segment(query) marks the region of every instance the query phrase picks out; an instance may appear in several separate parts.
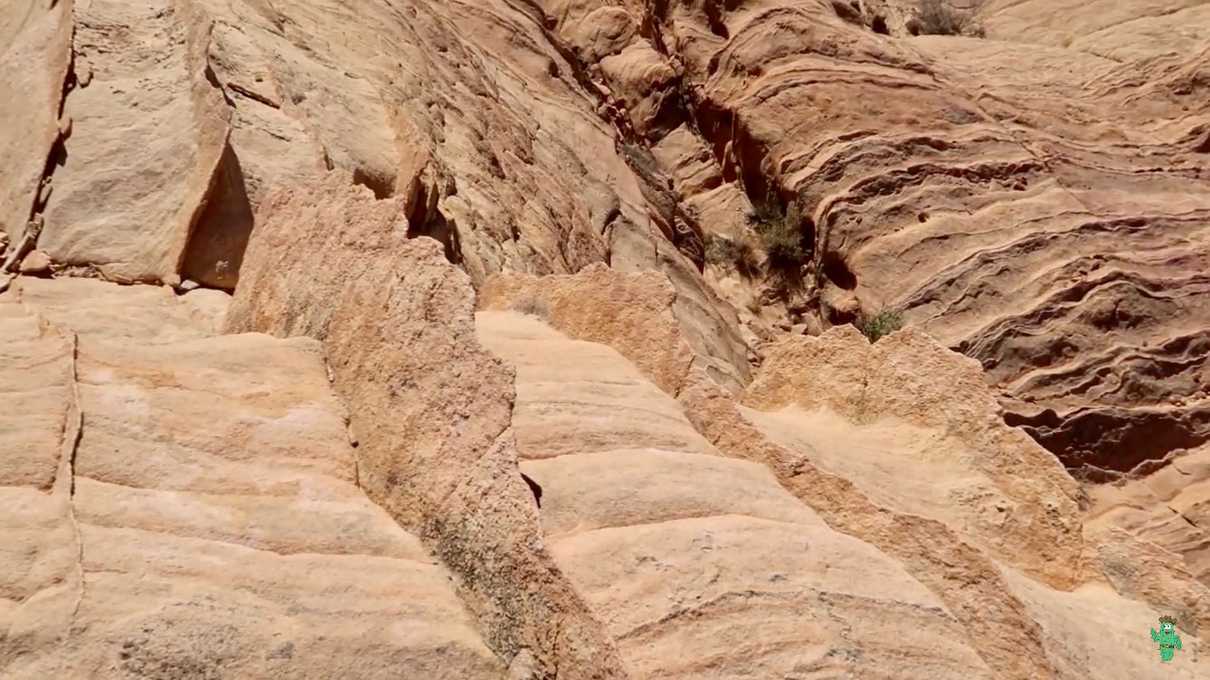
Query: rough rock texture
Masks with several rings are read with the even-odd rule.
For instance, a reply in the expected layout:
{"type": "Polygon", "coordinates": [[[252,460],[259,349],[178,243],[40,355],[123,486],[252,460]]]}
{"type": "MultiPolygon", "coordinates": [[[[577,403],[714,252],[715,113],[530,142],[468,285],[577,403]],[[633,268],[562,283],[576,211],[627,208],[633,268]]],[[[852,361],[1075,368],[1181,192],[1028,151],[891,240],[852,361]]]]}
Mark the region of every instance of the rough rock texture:
{"type": "Polygon", "coordinates": [[[484,643],[443,567],[358,488],[354,452],[347,439],[343,407],[328,384],[320,345],[308,339],[280,340],[257,334],[217,336],[215,330],[224,306],[204,290],[179,298],[163,288],[124,288],[98,281],[21,279],[0,301],[3,388],[8,406],[0,426],[3,502],[0,601],[0,674],[7,678],[266,678],[397,677],[402,669],[431,678],[503,678],[503,665],[484,643]]]}
{"type": "Polygon", "coordinates": [[[1176,615],[1188,649],[1163,674],[1206,678],[1200,650],[1210,620],[1203,457],[1210,430],[1210,5],[1200,0],[938,0],[959,22],[932,27],[914,0],[9,0],[0,16],[0,388],[8,398],[0,415],[0,675],[23,678],[498,677],[514,678],[851,677],[1139,678],[1161,673],[1145,632],[1159,614],[1176,615]],[[900,312],[909,329],[871,344],[845,325],[882,310],[900,312]]]}
{"type": "MultiPolygon", "coordinates": [[[[819,514],[828,525],[878,549],[928,590],[978,643],[974,650],[995,678],[1130,678],[1154,672],[1149,641],[1133,633],[1165,612],[1176,613],[1189,640],[1210,624],[1210,590],[1180,564],[1180,555],[1116,527],[1082,526],[1081,506],[1087,504],[1084,492],[1050,453],[1000,420],[992,392],[979,378],[978,365],[915,331],[900,332],[872,346],[853,330],[833,329],[820,338],[790,338],[772,349],[739,403],[703,371],[694,369],[680,383],[678,400],[683,416],[644,390],[624,387],[637,379],[609,366],[607,352],[549,334],[535,318],[481,311],[480,330],[484,343],[518,363],[518,403],[514,421],[525,472],[540,483],[547,526],[574,534],[674,513],[677,479],[694,479],[682,513],[704,513],[714,501],[742,507],[759,495],[746,483],[715,491],[702,470],[675,476],[647,471],[643,487],[623,483],[625,503],[606,490],[605,480],[653,466],[657,447],[671,445],[698,455],[719,453],[766,466],[784,489],[819,514]],[[705,448],[696,437],[668,435],[670,426],[685,416],[714,448],[705,448]],[[602,449],[615,459],[630,458],[624,467],[594,464],[602,449]],[[549,497],[562,486],[572,486],[572,496],[555,508],[549,497]],[[646,503],[631,488],[668,488],[646,503]],[[566,458],[585,460],[563,475],[554,472],[566,458]],[[629,450],[627,441],[656,449],[629,450]]],[[[549,322],[574,335],[616,339],[619,353],[633,352],[635,334],[610,315],[593,316],[590,309],[570,319],[550,313],[549,322]],[[584,318],[598,318],[599,327],[587,328],[584,318]]],[[[637,363],[648,379],[659,381],[660,365],[637,363]]],[[[1190,678],[1199,675],[1195,665],[1175,670],[1190,678]]],[[[1200,652],[1191,644],[1194,665],[1200,652]]]]}
{"type": "Polygon", "coordinates": [[[1210,438],[1208,378],[1206,191],[1210,142],[1207,7],[1197,0],[1149,0],[1144,3],[941,0],[970,19],[970,37],[921,35],[915,0],[680,0],[676,1],[548,0],[431,3],[414,0],[270,3],[266,0],[19,2],[0,21],[6,114],[0,145],[14,159],[0,174],[0,226],[15,244],[35,214],[46,220],[37,244],[56,262],[111,279],[176,283],[179,277],[230,290],[234,288],[257,206],[272,185],[307,183],[329,168],[342,168],[379,196],[402,196],[412,233],[433,235],[478,285],[498,270],[571,274],[597,262],[625,271],[663,271],[677,291],[674,313],[686,326],[714,329],[702,337],[741,359],[780,329],[801,332],[892,307],[951,347],[981,361],[1006,405],[1006,416],[1090,479],[1106,479],[1210,438]],[[794,205],[804,263],[786,282],[770,276],[750,219],[753,204],[794,205]],[[715,260],[700,274],[717,239],[756,245],[756,273],[715,260]]]}
{"type": "Polygon", "coordinates": [[[443,259],[441,245],[430,238],[408,239],[402,199],[376,201],[368,188],[353,186],[347,177],[335,172],[322,185],[272,194],[264,200],[242,274],[242,283],[227,320],[228,330],[254,330],[285,336],[309,336],[321,340],[331,361],[334,385],[349,406],[351,430],[358,444],[359,482],[400,523],[421,533],[460,578],[461,591],[482,622],[489,644],[507,660],[528,649],[544,677],[595,678],[625,677],[623,666],[580,599],[555,568],[543,545],[532,499],[519,473],[510,422],[513,394],[512,373],[477,345],[472,321],[473,293],[467,275],[443,259]]]}
{"type": "Polygon", "coordinates": [[[477,323],[482,343],[517,368],[517,404],[514,420],[522,471],[540,486],[542,525],[553,557],[600,618],[636,677],[658,678],[828,676],[874,678],[940,678],[995,677],[961,636],[961,627],[939,599],[892,559],[872,546],[837,532],[782,488],[766,466],[724,457],[696,432],[673,398],[651,383],[619,353],[603,345],[569,339],[533,317],[513,312],[480,312],[477,323]]]}
{"type": "Polygon", "coordinates": [[[996,417],[996,403],[982,379],[977,363],[947,350],[916,330],[902,331],[872,345],[852,327],[842,327],[817,338],[792,337],[773,347],[742,401],[746,406],[768,412],[796,406],[788,412],[756,419],[766,429],[776,431],[780,422],[790,431],[808,431],[810,435],[798,444],[819,451],[818,465],[855,481],[869,495],[904,512],[949,522],[975,537],[997,556],[1058,584],[1069,583],[1072,566],[1081,551],[1079,488],[1052,455],[996,417]],[[891,445],[902,453],[889,461],[882,453],[891,445]]]}
{"type": "Polygon", "coordinates": [[[511,273],[491,277],[482,289],[478,304],[481,309],[496,310],[513,309],[538,315],[578,339],[604,342],[620,348],[624,355],[652,375],[659,388],[674,394],[679,390],[692,366],[699,366],[722,384],[738,390],[750,380],[750,370],[740,339],[729,336],[719,324],[705,327],[679,322],[674,309],[680,296],[665,275],[655,272],[624,275],[601,265],[592,265],[575,275],[538,277],[511,273]]]}
{"type": "Polygon", "coordinates": [[[0,230],[7,234],[11,243],[18,243],[24,235],[27,222],[37,210],[47,163],[61,160],[61,151],[51,154],[60,138],[60,116],[65,80],[70,69],[72,29],[72,1],[49,4],[41,0],[14,0],[6,4],[0,19],[0,93],[4,94],[0,108],[0,156],[6,159],[0,170],[0,230]]]}
{"type": "Polygon", "coordinates": [[[1195,577],[1210,586],[1210,447],[1202,447],[1175,457],[1167,466],[1154,472],[1110,485],[1101,485],[1088,490],[1092,500],[1087,524],[1098,527],[1116,527],[1182,556],[1186,566],[1195,577]]]}
{"type": "MultiPolygon", "coordinates": [[[[712,233],[731,237],[752,231],[743,218],[749,201],[798,204],[808,257],[802,301],[786,303],[791,323],[818,312],[825,322],[846,323],[859,314],[894,307],[948,345],[980,360],[1004,397],[1010,423],[1023,425],[1068,465],[1102,477],[1210,437],[1205,374],[1207,358],[1206,216],[1208,57],[1204,3],[1176,0],[1143,3],[943,2],[942,6],[974,7],[990,39],[908,35],[915,3],[838,1],[613,3],[547,0],[543,6],[562,37],[619,98],[634,128],[646,134],[677,191],[712,233]]],[[[732,277],[726,295],[738,305],[769,301],[732,277]]]]}

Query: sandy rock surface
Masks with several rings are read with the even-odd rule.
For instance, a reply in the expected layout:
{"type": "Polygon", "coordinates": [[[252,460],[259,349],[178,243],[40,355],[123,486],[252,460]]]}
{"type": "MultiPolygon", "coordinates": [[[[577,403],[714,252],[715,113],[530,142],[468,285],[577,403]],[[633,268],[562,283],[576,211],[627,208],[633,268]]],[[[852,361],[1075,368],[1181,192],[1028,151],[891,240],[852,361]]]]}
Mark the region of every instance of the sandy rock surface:
{"type": "Polygon", "coordinates": [[[779,677],[792,673],[871,677],[993,677],[969,646],[945,644],[960,628],[938,599],[894,561],[869,545],[831,530],[816,514],[788,493],[764,465],[723,457],[692,427],[673,398],[654,386],[616,351],[598,344],[571,340],[532,317],[513,312],[480,312],[477,327],[484,345],[517,368],[517,408],[514,420],[522,471],[542,488],[542,525],[555,560],[600,618],[636,677],[779,677]]]}
{"type": "Polygon", "coordinates": [[[22,280],[0,300],[4,351],[3,385],[9,404],[0,433],[5,451],[0,594],[0,670],[6,678],[396,677],[401,663],[425,677],[503,678],[502,664],[486,646],[441,564],[358,488],[357,467],[346,433],[344,408],[328,383],[320,345],[307,339],[278,340],[260,334],[216,335],[212,315],[161,289],[126,288],[103,282],[22,280]],[[126,323],[97,323],[111,314],[126,323]]]}

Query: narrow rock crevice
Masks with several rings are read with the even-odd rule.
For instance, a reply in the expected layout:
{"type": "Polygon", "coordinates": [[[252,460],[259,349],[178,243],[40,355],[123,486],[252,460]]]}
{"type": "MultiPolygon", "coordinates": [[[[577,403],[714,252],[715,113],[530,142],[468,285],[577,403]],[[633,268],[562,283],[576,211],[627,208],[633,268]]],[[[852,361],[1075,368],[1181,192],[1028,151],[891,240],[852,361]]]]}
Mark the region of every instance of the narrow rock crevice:
{"type": "MultiPolygon", "coordinates": [[[[75,510],[76,476],[76,458],[83,431],[84,417],[79,385],[78,366],[79,340],[76,333],[70,332],[67,336],[69,346],[68,359],[68,369],[71,389],[61,445],[61,460],[52,489],[53,494],[63,499],[67,519],[71,526],[75,543],[75,570],[76,590],[72,607],[65,626],[60,644],[65,647],[71,638],[76,621],[85,596],[86,583],[84,566],[85,548],[82,534],[75,510]]],[[[61,658],[60,672],[67,655],[61,658]]]]}
{"type": "Polygon", "coordinates": [[[415,183],[409,201],[407,236],[411,238],[426,236],[439,242],[442,246],[445,259],[452,264],[461,265],[463,261],[462,249],[459,232],[455,221],[446,217],[439,207],[439,202],[442,196],[438,189],[427,185],[418,179],[415,183]]]}

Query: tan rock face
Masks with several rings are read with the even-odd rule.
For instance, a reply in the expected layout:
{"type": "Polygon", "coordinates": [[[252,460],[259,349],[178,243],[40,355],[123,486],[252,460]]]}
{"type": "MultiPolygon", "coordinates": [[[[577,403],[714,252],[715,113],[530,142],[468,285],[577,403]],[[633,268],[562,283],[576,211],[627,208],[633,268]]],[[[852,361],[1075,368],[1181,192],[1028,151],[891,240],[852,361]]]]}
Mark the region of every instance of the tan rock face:
{"type": "Polygon", "coordinates": [[[574,273],[593,263],[666,273],[677,291],[675,314],[735,361],[776,325],[792,330],[893,306],[951,347],[981,361],[997,388],[1009,418],[1086,475],[1100,480],[1210,438],[1204,281],[1195,273],[1206,268],[1205,191],[1207,134],[1203,5],[1185,0],[1136,3],[941,2],[973,14],[990,39],[911,35],[920,7],[908,0],[656,3],[546,0],[525,5],[311,0],[279,6],[257,1],[130,4],[114,1],[19,5],[2,24],[10,113],[0,143],[14,161],[3,173],[3,228],[16,244],[33,214],[46,218],[38,244],[55,261],[115,280],[169,282],[176,276],[229,290],[235,286],[257,205],[274,183],[300,184],[338,166],[380,196],[402,196],[413,233],[433,235],[479,286],[494,272],[574,273]],[[760,242],[745,214],[762,201],[799,204],[804,288],[778,300],[718,261],[707,284],[699,274],[711,235],[760,242]],[[748,332],[737,331],[733,309],[763,302],[769,313],[745,314],[748,332]]]}
{"type": "MultiPolygon", "coordinates": [[[[798,203],[807,255],[805,300],[784,305],[792,328],[800,307],[837,324],[888,307],[985,365],[1014,425],[1021,425],[1073,468],[1100,479],[1210,438],[1203,370],[1207,363],[1205,282],[1198,273],[1206,268],[1206,162],[1205,9],[1200,3],[1170,0],[1142,4],[940,1],[983,27],[991,40],[911,34],[920,3],[904,1],[630,3],[624,11],[611,2],[542,2],[557,31],[622,102],[633,128],[645,131],[670,179],[709,233],[758,241],[743,216],[751,202],[798,203]],[[584,31],[583,25],[607,12],[614,31],[584,31]]],[[[714,264],[732,282],[725,294],[736,306],[753,301],[753,287],[725,261],[714,264]]]]}
{"type": "Polygon", "coordinates": [[[0,132],[0,152],[7,160],[0,169],[0,230],[6,233],[11,243],[20,243],[31,215],[40,207],[37,203],[48,158],[54,162],[63,160],[61,150],[51,153],[60,138],[59,119],[65,81],[70,68],[72,31],[72,2],[59,2],[49,7],[39,0],[19,0],[7,5],[0,21],[0,43],[6,46],[0,57],[0,93],[4,94],[0,115],[5,122],[0,132]]]}
{"type": "Polygon", "coordinates": [[[1210,507],[1210,450],[1204,447],[1175,458],[1169,465],[1152,473],[1114,484],[1097,486],[1088,490],[1093,502],[1089,510],[1087,524],[1098,529],[1119,528],[1142,540],[1150,542],[1182,557],[1184,563],[1193,576],[1210,586],[1210,539],[1207,535],[1210,507]]]}
{"type": "Polygon", "coordinates": [[[513,395],[512,372],[477,345],[472,322],[473,293],[467,275],[444,260],[440,243],[428,238],[409,239],[400,199],[377,202],[367,188],[350,186],[349,177],[334,173],[322,186],[270,194],[258,213],[258,227],[248,250],[240,288],[227,321],[229,330],[254,330],[284,336],[310,336],[322,341],[331,363],[336,388],[349,405],[352,433],[358,441],[359,484],[399,522],[425,535],[439,557],[459,575],[462,594],[479,617],[493,650],[510,660],[527,649],[543,674],[582,678],[625,677],[624,667],[579,597],[555,567],[542,542],[532,498],[519,473],[510,425],[513,395]]]}
{"type": "Polygon", "coordinates": [[[785,446],[817,452],[813,460],[824,469],[849,479],[881,505],[947,523],[974,538],[995,555],[1057,585],[1071,583],[1082,547],[1079,513],[1082,492],[1049,452],[996,418],[995,399],[981,379],[977,365],[914,331],[898,332],[871,346],[856,330],[848,327],[829,331],[819,338],[794,337],[773,348],[743,399],[749,418],[785,446]],[[826,369],[839,356],[845,357],[841,373],[826,369]],[[887,448],[901,452],[896,457],[885,456],[887,448]]]}
{"type": "Polygon", "coordinates": [[[26,255],[22,260],[19,268],[21,273],[26,274],[40,274],[49,273],[52,264],[48,255],[44,251],[36,250],[26,255]]]}
{"type": "Polygon", "coordinates": [[[868,544],[837,532],[785,490],[765,465],[725,457],[697,432],[674,399],[654,385],[618,352],[603,345],[569,339],[532,316],[507,311],[478,314],[479,337],[489,349],[517,368],[517,404],[514,419],[522,470],[542,488],[542,525],[555,560],[601,620],[635,677],[779,677],[803,671],[861,677],[996,677],[961,639],[960,627],[943,603],[892,558],[868,544]]]}
{"type": "Polygon", "coordinates": [[[948,678],[1135,680],[1158,672],[1147,630],[1161,614],[1177,615],[1187,650],[1165,674],[1203,678],[1202,641],[1210,621],[1203,453],[1209,436],[1210,84],[1207,3],[1190,0],[942,0],[972,17],[958,36],[925,34],[916,0],[475,1],[365,0],[10,0],[0,20],[0,394],[0,677],[27,678],[948,678]],[[872,345],[847,323],[885,308],[901,312],[908,328],[872,345]]]}
{"type": "MultiPolygon", "coordinates": [[[[480,312],[479,333],[489,347],[518,366],[518,400],[514,421],[524,471],[542,487],[543,520],[560,559],[560,545],[573,545],[560,564],[609,616],[622,618],[625,607],[594,591],[641,577],[639,569],[598,582],[602,560],[575,560],[635,525],[663,527],[679,517],[699,517],[729,507],[734,514],[785,518],[793,505],[774,504],[740,471],[696,460],[719,453],[771,470],[780,487],[836,529],[878,551],[923,586],[978,645],[973,650],[994,678],[1131,678],[1147,670],[1148,640],[1133,633],[1169,611],[1179,616],[1185,639],[1194,639],[1206,624],[1209,589],[1180,564],[1180,556],[1141,536],[1082,522],[1081,506],[1093,506],[1055,458],[997,417],[995,396],[979,378],[978,365],[915,331],[896,333],[873,345],[853,330],[835,329],[818,338],[791,338],[773,347],[739,403],[701,370],[693,370],[679,386],[679,414],[623,366],[610,367],[609,351],[550,332],[534,314],[480,312]],[[693,472],[672,472],[664,447],[687,453],[693,472]],[[672,435],[683,416],[702,437],[672,435]],[[572,495],[559,499],[560,488],[571,486],[572,495]]],[[[550,322],[582,337],[597,333],[627,353],[634,344],[609,315],[599,316],[597,326],[549,313],[550,322]]],[[[643,641],[652,649],[676,634],[680,616],[665,616],[643,641]]],[[[630,652],[623,632],[620,650],[639,668],[669,662],[657,654],[630,652]]],[[[651,578],[677,583],[675,565],[693,552],[691,543],[651,578]]],[[[899,651],[893,675],[914,672],[923,660],[899,651]]],[[[659,380],[659,366],[637,363],[645,378],[659,380]]],[[[882,669],[875,660],[859,674],[877,678],[882,669]]],[[[760,657],[774,676],[780,659],[760,657]]],[[[1198,674],[1195,665],[1177,670],[1191,679],[1198,674]]],[[[715,626],[710,634],[726,640],[726,627],[715,626]]],[[[885,635],[905,640],[903,631],[887,629],[885,635]]],[[[681,671],[659,665],[655,676],[681,671]]],[[[726,549],[711,558],[727,561],[726,549]]],[[[696,591],[680,584],[675,592],[696,591]]]]}
{"type": "Polygon", "coordinates": [[[0,437],[5,452],[0,593],[0,672],[5,678],[397,677],[401,665],[424,677],[501,678],[504,671],[450,585],[449,575],[420,544],[359,490],[353,450],[347,440],[343,407],[328,384],[320,344],[304,339],[280,340],[257,334],[216,336],[212,318],[184,296],[87,280],[51,281],[23,279],[0,300],[4,391],[11,396],[0,437]]]}

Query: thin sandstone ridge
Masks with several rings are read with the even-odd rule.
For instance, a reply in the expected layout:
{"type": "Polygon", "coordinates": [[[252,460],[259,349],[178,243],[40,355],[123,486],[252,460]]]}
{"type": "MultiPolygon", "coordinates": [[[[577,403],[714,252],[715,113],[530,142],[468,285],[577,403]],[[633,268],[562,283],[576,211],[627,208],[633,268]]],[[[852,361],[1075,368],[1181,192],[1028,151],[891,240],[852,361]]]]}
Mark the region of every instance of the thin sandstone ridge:
{"type": "Polygon", "coordinates": [[[227,316],[227,331],[257,331],[282,336],[307,336],[321,341],[332,371],[334,388],[348,405],[351,433],[357,444],[358,484],[400,524],[419,533],[457,577],[461,595],[478,618],[488,644],[509,663],[525,651],[541,677],[620,678],[627,675],[609,640],[549,555],[539,527],[535,504],[518,470],[511,419],[514,395],[512,371],[481,348],[476,340],[472,315],[474,296],[467,274],[444,259],[440,244],[429,238],[408,239],[401,199],[377,200],[369,189],[353,185],[345,175],[333,172],[322,184],[272,193],[262,204],[241,277],[244,281],[227,316]]]}

